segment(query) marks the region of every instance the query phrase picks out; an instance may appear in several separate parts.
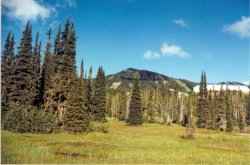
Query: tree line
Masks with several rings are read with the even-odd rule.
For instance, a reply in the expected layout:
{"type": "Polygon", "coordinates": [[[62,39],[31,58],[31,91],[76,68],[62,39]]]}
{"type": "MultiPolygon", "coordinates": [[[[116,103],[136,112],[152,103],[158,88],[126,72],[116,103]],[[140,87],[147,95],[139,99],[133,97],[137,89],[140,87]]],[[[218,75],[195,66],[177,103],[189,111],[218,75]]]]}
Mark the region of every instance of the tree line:
{"type": "Polygon", "coordinates": [[[231,132],[237,125],[243,132],[246,124],[250,124],[250,96],[243,94],[239,91],[219,90],[221,91],[207,91],[207,82],[206,73],[202,72],[199,94],[189,93],[182,93],[175,89],[170,89],[167,84],[158,86],[154,88],[140,88],[140,76],[136,74],[133,82],[133,86],[131,90],[117,90],[107,89],[104,69],[99,67],[95,78],[92,77],[92,66],[85,72],[83,61],[81,63],[80,70],[80,74],[77,73],[76,64],[76,32],[73,22],[67,20],[63,27],[59,26],[53,37],[51,28],[47,33],[47,40],[44,47],[44,53],[42,53],[42,43],[39,38],[39,33],[36,33],[34,43],[33,42],[32,27],[29,21],[22,32],[20,43],[16,51],[15,41],[13,33],[9,32],[4,45],[2,56],[2,100],[1,104],[2,110],[2,125],[4,129],[16,132],[43,132],[47,133],[59,130],[63,130],[69,132],[83,132],[91,130],[91,122],[96,122],[105,123],[108,117],[116,118],[125,121],[131,125],[140,125],[144,122],[156,122],[170,125],[174,123],[180,124],[191,129],[196,126],[200,128],[217,129],[231,132]]]}
{"type": "Polygon", "coordinates": [[[194,127],[211,129],[231,132],[238,129],[243,132],[245,131],[245,126],[250,124],[250,95],[242,93],[241,91],[230,91],[226,86],[226,91],[221,84],[221,88],[219,91],[207,89],[207,80],[206,73],[202,71],[200,85],[200,92],[196,94],[192,92],[186,93],[181,92],[176,89],[170,89],[168,84],[163,84],[153,88],[145,88],[134,91],[130,92],[123,89],[114,90],[110,89],[107,95],[107,104],[108,116],[117,118],[126,121],[131,119],[131,101],[135,92],[140,99],[137,98],[133,100],[140,100],[136,107],[141,106],[138,108],[139,115],[132,115],[132,118],[138,117],[140,121],[152,123],[160,123],[169,125],[173,123],[179,124],[183,126],[195,128],[194,127]]]}
{"type": "Polygon", "coordinates": [[[22,33],[22,35],[16,54],[15,47],[15,41],[13,33],[9,32],[6,39],[2,55],[2,100],[1,104],[2,110],[2,125],[4,129],[17,132],[51,132],[54,130],[64,130],[70,132],[83,132],[88,130],[90,121],[105,122],[106,93],[105,88],[105,74],[103,68],[99,66],[95,80],[92,77],[92,67],[87,75],[84,71],[83,61],[80,70],[80,76],[76,70],[76,34],[74,24],[68,19],[62,28],[59,26],[53,41],[52,32],[50,28],[47,33],[47,39],[43,56],[41,55],[42,45],[39,37],[39,33],[36,33],[34,45],[32,39],[32,26],[28,21],[22,33]]]}

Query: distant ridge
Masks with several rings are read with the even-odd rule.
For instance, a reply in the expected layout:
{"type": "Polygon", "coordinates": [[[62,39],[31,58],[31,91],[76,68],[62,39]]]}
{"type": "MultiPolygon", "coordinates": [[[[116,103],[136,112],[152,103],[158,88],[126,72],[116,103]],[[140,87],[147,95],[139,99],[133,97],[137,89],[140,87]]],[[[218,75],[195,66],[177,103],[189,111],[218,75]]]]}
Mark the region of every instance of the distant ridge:
{"type": "Polygon", "coordinates": [[[168,86],[168,88],[172,89],[176,89],[181,91],[186,92],[192,91],[193,87],[198,84],[197,83],[189,80],[173,78],[163,74],[147,70],[141,69],[132,68],[128,68],[126,69],[121,71],[115,74],[108,75],[107,77],[107,81],[108,87],[112,88],[113,89],[126,88],[130,88],[135,77],[136,74],[139,78],[142,88],[154,88],[160,86],[168,86]]]}
{"type": "MultiPolygon", "coordinates": [[[[159,73],[143,69],[129,68],[126,69],[114,74],[107,75],[107,86],[111,89],[121,89],[126,88],[124,89],[131,88],[132,86],[132,82],[134,79],[136,74],[139,78],[140,82],[142,88],[155,88],[161,86],[168,86],[169,89],[176,89],[183,92],[188,92],[193,91],[193,88],[199,84],[198,82],[194,82],[190,80],[179,78],[175,78],[159,73]]],[[[223,85],[227,84],[233,86],[240,86],[249,87],[245,84],[240,82],[234,81],[224,81],[226,82],[210,83],[207,84],[211,85],[223,85]]],[[[245,87],[244,90],[246,90],[245,87]]]]}

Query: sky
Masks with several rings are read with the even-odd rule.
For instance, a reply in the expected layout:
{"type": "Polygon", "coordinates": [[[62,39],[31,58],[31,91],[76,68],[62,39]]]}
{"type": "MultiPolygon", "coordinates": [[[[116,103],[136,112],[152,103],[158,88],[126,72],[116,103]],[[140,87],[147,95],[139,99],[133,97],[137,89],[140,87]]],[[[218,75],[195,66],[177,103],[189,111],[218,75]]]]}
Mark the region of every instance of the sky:
{"type": "Polygon", "coordinates": [[[7,34],[10,30],[15,34],[16,44],[18,46],[21,33],[26,22],[30,20],[33,27],[33,35],[38,31],[41,35],[41,40],[45,46],[46,36],[46,31],[51,27],[55,33],[59,24],[64,24],[69,17],[74,23],[76,28],[77,40],[77,66],[83,58],[86,69],[92,65],[95,71],[101,65],[104,67],[106,74],[110,74],[115,73],[130,67],[150,70],[178,78],[183,78],[199,82],[202,69],[207,72],[208,82],[233,81],[244,82],[250,80],[250,18],[249,13],[250,5],[249,0],[156,0],[2,0],[2,26],[1,30],[2,34],[2,40],[5,40],[7,34]]]}

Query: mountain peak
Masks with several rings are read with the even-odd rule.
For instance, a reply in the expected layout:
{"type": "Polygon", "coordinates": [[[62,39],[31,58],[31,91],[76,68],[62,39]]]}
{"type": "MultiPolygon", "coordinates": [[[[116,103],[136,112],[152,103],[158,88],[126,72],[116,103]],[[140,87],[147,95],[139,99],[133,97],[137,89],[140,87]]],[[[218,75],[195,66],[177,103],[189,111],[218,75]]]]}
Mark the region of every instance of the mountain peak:
{"type": "Polygon", "coordinates": [[[121,88],[130,88],[134,79],[135,74],[137,74],[139,78],[142,88],[153,88],[163,86],[165,86],[172,89],[176,89],[182,91],[186,91],[184,92],[190,91],[195,84],[196,83],[187,80],[177,79],[170,77],[167,76],[163,74],[147,70],[141,69],[132,68],[128,68],[126,69],[121,71],[115,74],[110,75],[107,77],[108,81],[108,86],[116,86],[117,89],[117,83],[120,89],[121,88]]]}

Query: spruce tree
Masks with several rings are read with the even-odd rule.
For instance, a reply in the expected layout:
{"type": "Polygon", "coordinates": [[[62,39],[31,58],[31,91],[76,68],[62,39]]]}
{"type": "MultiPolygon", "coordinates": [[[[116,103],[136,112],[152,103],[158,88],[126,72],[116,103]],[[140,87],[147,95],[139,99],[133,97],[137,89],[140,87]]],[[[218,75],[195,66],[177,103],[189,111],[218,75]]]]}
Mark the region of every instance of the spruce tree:
{"type": "Polygon", "coordinates": [[[13,71],[15,62],[14,45],[14,37],[12,33],[10,32],[9,32],[6,39],[4,47],[3,54],[1,58],[2,63],[1,66],[1,84],[2,90],[1,95],[1,107],[3,111],[1,112],[5,112],[9,103],[9,100],[11,100],[9,97],[9,93],[12,92],[11,90],[14,84],[12,80],[13,76],[13,71]]]}
{"type": "Polygon", "coordinates": [[[14,73],[15,63],[14,44],[14,37],[12,33],[10,32],[7,37],[6,41],[5,42],[3,53],[1,57],[1,101],[1,121],[2,127],[5,129],[9,127],[5,125],[6,118],[6,115],[9,109],[9,105],[11,100],[12,100],[11,95],[15,86],[14,73]]]}
{"type": "Polygon", "coordinates": [[[28,22],[23,33],[20,44],[17,58],[16,59],[16,63],[14,72],[15,76],[14,75],[15,83],[15,88],[11,94],[12,100],[14,102],[16,102],[23,105],[32,105],[34,101],[35,91],[34,93],[35,85],[35,81],[33,78],[33,70],[32,43],[32,29],[30,23],[28,22]]]}
{"type": "Polygon", "coordinates": [[[87,111],[90,117],[92,118],[92,100],[93,96],[92,83],[92,67],[90,67],[88,75],[88,79],[86,75],[85,77],[86,77],[85,85],[85,89],[87,104],[87,111]]]}
{"type": "Polygon", "coordinates": [[[33,51],[33,60],[34,58],[33,65],[33,71],[34,73],[33,78],[35,82],[35,86],[34,90],[35,94],[34,103],[35,106],[40,106],[41,102],[42,102],[41,79],[41,57],[40,53],[41,49],[41,42],[39,42],[39,33],[36,33],[35,44],[33,51]]]}
{"type": "Polygon", "coordinates": [[[83,132],[87,131],[89,124],[89,117],[87,111],[86,101],[85,97],[86,98],[83,94],[83,87],[80,81],[76,79],[72,78],[72,82],[70,83],[71,91],[69,94],[66,105],[66,109],[65,114],[63,119],[64,125],[64,129],[69,132],[76,133],[83,132]]]}
{"type": "Polygon", "coordinates": [[[198,120],[197,118],[197,123],[196,123],[198,128],[207,128],[209,124],[209,118],[208,120],[209,115],[209,111],[207,95],[207,85],[206,76],[205,72],[202,72],[200,86],[200,88],[197,107],[197,114],[198,120]]]}
{"type": "Polygon", "coordinates": [[[154,122],[154,118],[155,116],[154,115],[154,110],[155,112],[154,108],[155,110],[154,105],[154,97],[153,96],[154,94],[152,90],[150,90],[149,95],[147,106],[147,120],[148,122],[153,123],[154,122]]]}
{"type": "Polygon", "coordinates": [[[228,89],[227,89],[225,98],[226,106],[226,131],[228,132],[232,132],[233,130],[232,115],[232,107],[231,100],[231,96],[228,89]]]}
{"type": "Polygon", "coordinates": [[[246,102],[247,105],[246,114],[246,121],[247,125],[250,125],[250,93],[249,93],[246,99],[247,104],[246,102]]]}
{"type": "Polygon", "coordinates": [[[222,85],[218,96],[216,102],[216,128],[221,130],[221,131],[225,130],[226,126],[226,116],[225,111],[226,113],[225,108],[225,96],[224,91],[222,87],[222,85]]]}
{"type": "MultiPolygon", "coordinates": [[[[55,75],[55,57],[51,52],[52,45],[51,44],[51,29],[49,29],[47,33],[47,41],[45,49],[44,61],[42,67],[40,84],[42,100],[43,100],[43,103],[45,103],[45,106],[48,102],[48,98],[54,83],[52,79],[55,75]]],[[[45,107],[47,107],[46,105],[45,107]]]]}
{"type": "Polygon", "coordinates": [[[102,67],[99,67],[98,70],[95,82],[94,83],[94,90],[93,103],[93,107],[92,112],[93,118],[95,121],[99,121],[103,122],[107,120],[105,119],[106,105],[106,90],[105,75],[104,71],[102,67]]]}
{"type": "Polygon", "coordinates": [[[75,59],[76,53],[76,38],[75,33],[74,24],[67,21],[67,23],[65,25],[65,30],[63,34],[64,53],[65,66],[69,72],[76,72],[76,63],[75,59]]]}
{"type": "Polygon", "coordinates": [[[133,125],[141,125],[143,122],[143,116],[141,104],[141,96],[139,84],[139,80],[137,77],[134,81],[132,93],[129,108],[129,113],[128,118],[127,120],[128,124],[133,125]]]}
{"type": "Polygon", "coordinates": [[[209,120],[208,124],[209,122],[209,127],[207,128],[214,129],[215,129],[215,95],[214,91],[212,91],[210,90],[208,94],[208,99],[209,115],[209,120]],[[214,97],[213,98],[212,93],[214,93],[214,97]]]}

